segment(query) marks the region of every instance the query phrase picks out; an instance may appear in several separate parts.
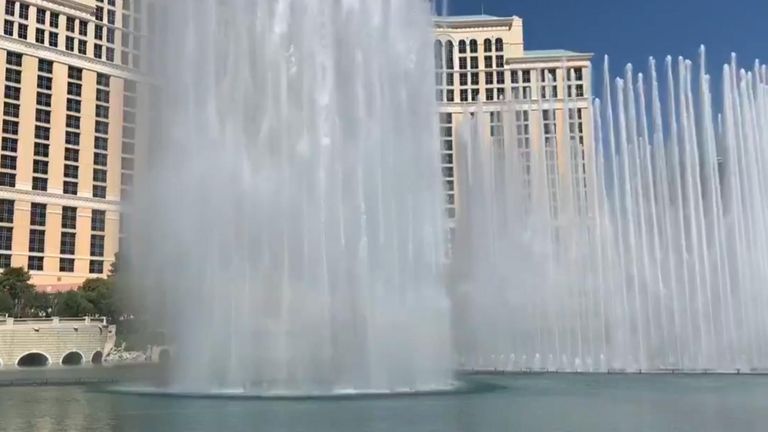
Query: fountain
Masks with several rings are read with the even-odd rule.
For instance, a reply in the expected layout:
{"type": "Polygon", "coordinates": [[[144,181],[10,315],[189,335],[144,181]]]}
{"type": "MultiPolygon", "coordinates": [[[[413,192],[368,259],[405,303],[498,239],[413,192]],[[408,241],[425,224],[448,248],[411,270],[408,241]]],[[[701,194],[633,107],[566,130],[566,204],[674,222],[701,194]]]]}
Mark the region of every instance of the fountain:
{"type": "Polygon", "coordinates": [[[543,120],[543,112],[556,108],[555,100],[511,101],[502,108],[478,106],[470,110],[497,111],[504,132],[487,141],[480,115],[463,127],[462,205],[457,224],[453,280],[458,312],[457,337],[461,358],[479,359],[467,368],[481,368],[492,356],[504,353],[516,359],[515,368],[577,371],[704,370],[759,370],[768,366],[768,173],[768,71],[757,63],[752,71],[738,70],[735,60],[723,69],[723,85],[713,90],[702,47],[700,68],[696,70],[690,61],[666,59],[662,81],[657,76],[656,64],[651,58],[648,75],[635,74],[629,65],[623,78],[610,83],[606,58],[604,100],[593,101],[594,120],[586,119],[587,145],[582,145],[575,131],[576,100],[564,102],[561,142],[546,131],[538,131],[541,146],[528,152],[519,139],[521,113],[543,120]],[[716,115],[712,94],[722,92],[722,106],[716,115]]]}
{"type": "Polygon", "coordinates": [[[168,32],[156,48],[163,90],[155,111],[155,141],[143,189],[138,186],[128,260],[131,274],[141,276],[137,289],[163,323],[174,346],[169,392],[276,396],[428,391],[452,387],[453,373],[449,305],[443,282],[446,246],[433,83],[431,23],[428,4],[410,0],[197,0],[168,3],[163,15],[168,32]]]}

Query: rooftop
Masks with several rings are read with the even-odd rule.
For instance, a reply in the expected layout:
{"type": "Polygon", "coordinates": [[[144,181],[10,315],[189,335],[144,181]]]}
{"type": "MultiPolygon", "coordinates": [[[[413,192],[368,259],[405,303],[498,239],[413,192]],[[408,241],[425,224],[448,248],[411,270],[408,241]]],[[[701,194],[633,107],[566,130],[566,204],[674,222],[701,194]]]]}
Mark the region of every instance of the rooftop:
{"type": "Polygon", "coordinates": [[[558,49],[552,49],[548,50],[524,50],[524,57],[529,58],[534,58],[555,57],[559,58],[566,57],[572,57],[579,56],[577,57],[587,56],[591,57],[593,55],[590,53],[586,53],[576,52],[568,50],[558,49]]]}
{"type": "Polygon", "coordinates": [[[506,17],[501,17],[484,14],[480,14],[478,15],[467,15],[445,16],[437,16],[433,17],[433,22],[440,24],[456,24],[472,22],[503,23],[520,19],[516,16],[506,17]]]}

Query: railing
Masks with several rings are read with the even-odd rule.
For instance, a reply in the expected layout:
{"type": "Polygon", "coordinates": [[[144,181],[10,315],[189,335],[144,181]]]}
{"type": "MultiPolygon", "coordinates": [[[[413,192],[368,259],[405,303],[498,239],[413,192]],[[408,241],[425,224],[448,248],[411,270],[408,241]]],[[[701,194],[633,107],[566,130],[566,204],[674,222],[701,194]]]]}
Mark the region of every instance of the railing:
{"type": "Polygon", "coordinates": [[[79,324],[86,325],[106,325],[108,320],[104,317],[64,318],[57,317],[47,318],[23,318],[19,319],[11,318],[6,315],[4,317],[0,315],[0,327],[23,326],[51,326],[79,324]]]}

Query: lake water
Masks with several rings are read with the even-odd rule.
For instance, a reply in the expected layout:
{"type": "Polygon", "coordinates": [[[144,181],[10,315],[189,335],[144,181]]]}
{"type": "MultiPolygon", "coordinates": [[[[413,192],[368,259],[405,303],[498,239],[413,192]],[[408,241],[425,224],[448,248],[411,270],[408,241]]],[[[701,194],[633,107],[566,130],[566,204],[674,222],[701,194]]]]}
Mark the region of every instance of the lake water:
{"type": "Polygon", "coordinates": [[[768,429],[768,376],[667,375],[547,375],[472,376],[464,378],[474,390],[451,395],[333,400],[265,400],[199,399],[143,396],[109,393],[97,387],[73,386],[51,387],[0,387],[0,432],[52,431],[185,431],[371,432],[412,431],[420,432],[581,431],[598,432],[637,431],[665,432],[669,431],[732,432],[764,431],[768,429]]]}

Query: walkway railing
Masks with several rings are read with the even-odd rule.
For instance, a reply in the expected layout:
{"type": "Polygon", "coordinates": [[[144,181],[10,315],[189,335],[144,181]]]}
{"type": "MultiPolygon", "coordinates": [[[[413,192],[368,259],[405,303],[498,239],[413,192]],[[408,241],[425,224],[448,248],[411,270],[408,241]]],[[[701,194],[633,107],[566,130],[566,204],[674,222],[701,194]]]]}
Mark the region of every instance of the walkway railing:
{"type": "Polygon", "coordinates": [[[88,325],[106,325],[108,320],[104,317],[62,318],[58,317],[46,318],[24,318],[18,319],[9,317],[6,315],[0,317],[0,328],[16,326],[52,326],[77,324],[88,325]]]}

